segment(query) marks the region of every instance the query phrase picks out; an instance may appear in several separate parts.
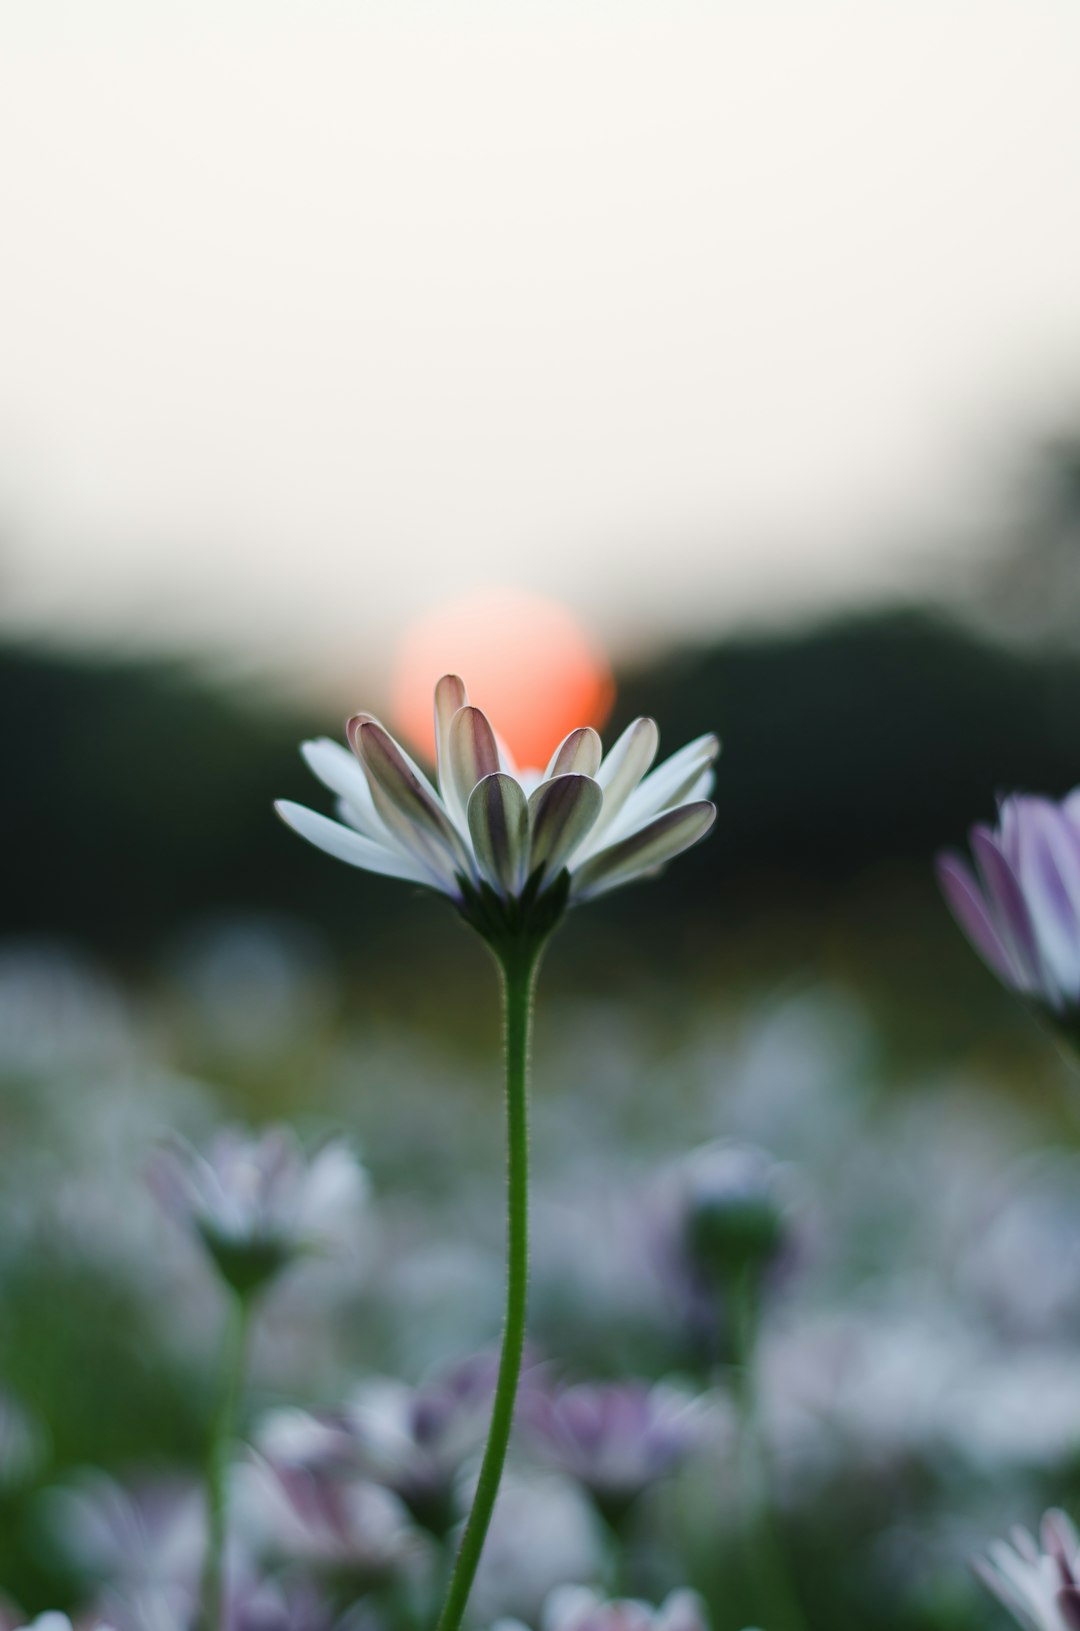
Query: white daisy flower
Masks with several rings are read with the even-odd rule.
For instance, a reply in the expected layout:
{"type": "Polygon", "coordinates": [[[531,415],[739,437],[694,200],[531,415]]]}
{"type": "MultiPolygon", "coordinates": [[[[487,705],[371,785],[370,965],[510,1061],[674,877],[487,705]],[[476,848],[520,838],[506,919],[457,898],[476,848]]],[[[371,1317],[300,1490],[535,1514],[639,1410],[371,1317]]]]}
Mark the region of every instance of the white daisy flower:
{"type": "Polygon", "coordinates": [[[1027,1631],[1076,1631],[1080,1626],[1080,1537],[1066,1513],[1051,1509],[1042,1518],[1038,1543],[1028,1531],[1018,1526],[1010,1534],[1010,1542],[997,1541],[989,1547],[985,1556],[975,1560],[975,1569],[984,1583],[1027,1631]]]}
{"type": "Polygon", "coordinates": [[[302,752],[313,773],[337,796],[337,821],[288,800],[275,806],[284,821],[321,850],[362,869],[411,881],[444,893],[471,916],[479,902],[526,905],[560,891],[571,902],[589,899],[629,881],[651,875],[710,830],[716,811],[709,798],[719,743],[711,733],[698,738],[653,770],[660,733],[648,717],[634,720],[605,755],[597,731],[583,726],[566,736],[543,771],[518,769],[481,709],[470,705],[462,679],[447,674],[435,688],[436,779],[433,783],[376,719],[361,713],[349,720],[346,732],[352,752],[326,738],[304,743],[302,752]]]}

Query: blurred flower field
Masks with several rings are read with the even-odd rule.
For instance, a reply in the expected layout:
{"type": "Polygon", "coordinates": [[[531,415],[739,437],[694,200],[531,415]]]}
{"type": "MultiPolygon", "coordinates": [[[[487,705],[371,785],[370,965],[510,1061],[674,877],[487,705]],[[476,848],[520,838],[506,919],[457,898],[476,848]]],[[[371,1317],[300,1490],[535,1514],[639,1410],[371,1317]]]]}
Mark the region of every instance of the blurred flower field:
{"type": "MultiPolygon", "coordinates": [[[[972,1627],[1005,1622],[968,1567],[993,1536],[1075,1493],[1080,1432],[1080,1195],[1063,1070],[1033,1030],[1029,1049],[932,1074],[891,1060],[878,1021],[856,991],[820,983],[680,1004],[576,994],[557,983],[540,1020],[534,1094],[535,1214],[530,1348],[510,1463],[469,1616],[479,1626],[510,1616],[537,1626],[551,1590],[567,1584],[657,1602],[683,1587],[699,1592],[716,1631],[760,1623],[767,1611],[747,1559],[738,1355],[723,1294],[696,1274],[678,1218],[693,1193],[774,1201],[781,1235],[763,1262],[757,1400],[775,1527],[807,1626],[972,1627]]],[[[0,959],[0,1382],[0,1580],[25,1614],[51,1607],[106,1613],[117,1627],[180,1624],[202,1568],[201,1472],[224,1330],[225,1302],[199,1244],[155,1198],[154,1164],[176,1133],[207,1150],[224,1127],[288,1119],[307,1151],[340,1137],[361,1163],[340,1242],[297,1259],[268,1290],[255,1322],[251,1372],[231,1474],[236,1625],[332,1625],[361,1590],[365,1621],[395,1630],[430,1623],[454,1528],[466,1507],[486,1419],[503,1254],[497,1061],[483,1046],[406,1019],[358,1024],[334,960],[288,924],[251,918],[206,927],[136,989],[55,945],[9,943],[0,959]]]]}

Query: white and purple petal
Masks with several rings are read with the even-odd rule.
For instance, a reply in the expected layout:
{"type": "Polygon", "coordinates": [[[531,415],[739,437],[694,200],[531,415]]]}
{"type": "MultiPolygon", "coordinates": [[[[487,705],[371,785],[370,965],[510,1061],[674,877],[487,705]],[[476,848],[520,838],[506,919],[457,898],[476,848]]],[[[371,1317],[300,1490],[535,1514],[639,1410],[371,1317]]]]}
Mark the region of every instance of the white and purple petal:
{"type": "Polygon", "coordinates": [[[579,900],[586,899],[656,870],[682,851],[690,847],[706,834],[715,820],[715,807],[707,800],[665,812],[631,835],[599,851],[576,870],[573,877],[572,898],[579,900]]]}
{"type": "Polygon", "coordinates": [[[1080,839],[1057,805],[1046,799],[1031,799],[1020,821],[1017,842],[1019,864],[1016,873],[1025,898],[1043,964],[1063,994],[1071,1002],[1080,998],[1080,839]]]}
{"type": "Polygon", "coordinates": [[[651,767],[659,746],[659,730],[654,720],[641,716],[627,727],[604,758],[596,774],[596,779],[604,793],[604,808],[597,826],[597,833],[610,827],[631,794],[651,767]]]}
{"type": "Polygon", "coordinates": [[[511,897],[519,893],[525,881],[528,869],[530,828],[528,803],[524,792],[517,780],[504,772],[495,772],[482,778],[473,789],[468,806],[468,825],[481,874],[500,894],[511,897]]]}
{"type": "Polygon", "coordinates": [[[564,774],[542,783],[529,800],[531,831],[529,866],[530,875],[540,868],[546,877],[552,877],[568,864],[596,821],[602,809],[603,795],[597,782],[588,776],[577,774],[564,774]]]}
{"type": "Polygon", "coordinates": [[[440,791],[445,794],[449,772],[449,737],[450,727],[455,714],[468,703],[466,688],[460,677],[455,674],[448,674],[441,677],[435,686],[434,701],[434,728],[436,759],[436,775],[440,791]]]}
{"type": "Polygon", "coordinates": [[[448,769],[444,788],[449,806],[452,792],[452,812],[467,829],[467,810],[472,791],[483,778],[493,775],[501,768],[498,744],[486,715],[478,707],[464,706],[455,715],[450,725],[448,736],[448,769]]]}
{"type": "Polygon", "coordinates": [[[302,837],[331,856],[367,871],[436,887],[442,887],[439,876],[415,858],[377,843],[351,828],[292,801],[280,800],[275,802],[275,809],[282,820],[302,837]]]}
{"type": "Polygon", "coordinates": [[[1045,985],[1045,973],[1029,911],[1019,882],[1002,849],[998,836],[985,826],[978,825],[971,829],[970,842],[983,886],[984,895],[990,906],[998,933],[1012,966],[1014,987],[1025,992],[1037,990],[1045,985]]]}
{"type": "Polygon", "coordinates": [[[559,745],[552,757],[544,774],[544,781],[563,774],[577,773],[596,778],[603,757],[601,740],[597,732],[589,727],[583,727],[570,732],[559,745]]]}
{"type": "Polygon", "coordinates": [[[441,877],[448,893],[456,893],[456,875],[474,876],[472,856],[428,780],[383,727],[372,721],[363,721],[355,733],[356,748],[368,772],[376,808],[397,839],[422,863],[434,869],[441,877]]]}
{"type": "Polygon", "coordinates": [[[939,856],[936,862],[936,871],[940,887],[957,922],[986,963],[1007,984],[1013,984],[1016,976],[1013,964],[998,929],[995,919],[971,870],[959,856],[948,852],[939,856]]]}
{"type": "Polygon", "coordinates": [[[685,803],[701,799],[711,789],[713,764],[720,750],[719,739],[710,733],[696,739],[651,771],[630,794],[609,829],[610,841],[625,836],[663,811],[685,803]]]}

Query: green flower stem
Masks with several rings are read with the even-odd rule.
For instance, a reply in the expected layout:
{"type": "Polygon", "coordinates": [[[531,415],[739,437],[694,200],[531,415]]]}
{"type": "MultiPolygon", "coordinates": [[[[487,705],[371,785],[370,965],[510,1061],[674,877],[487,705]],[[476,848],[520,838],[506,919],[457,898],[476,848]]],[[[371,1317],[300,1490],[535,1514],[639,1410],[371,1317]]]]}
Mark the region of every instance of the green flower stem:
{"type": "Polygon", "coordinates": [[[732,1388],[738,1414],[740,1484],[744,1502],[748,1579],[755,1596],[754,1609],[771,1631],[805,1631],[805,1620],[791,1579],[784,1548],[772,1508],[767,1450],[760,1415],[757,1392],[758,1287],[752,1270],[732,1276],[728,1300],[733,1365],[732,1388]]]}
{"type": "Polygon", "coordinates": [[[507,1231],[507,1289],[504,1333],[490,1427],[473,1503],[456,1557],[437,1631],[459,1631],[483,1548],[502,1475],[511,1430],[525,1338],[528,1267],[528,1079],[534,991],[543,942],[523,938],[493,947],[502,975],[506,1101],[508,1226],[507,1231]]]}
{"type": "Polygon", "coordinates": [[[206,1631],[224,1631],[225,1619],[224,1566],[227,1534],[227,1507],[230,1455],[247,1366],[254,1297],[232,1291],[221,1368],[221,1395],[211,1434],[206,1469],[208,1524],[208,1546],[203,1585],[203,1625],[206,1631]]]}

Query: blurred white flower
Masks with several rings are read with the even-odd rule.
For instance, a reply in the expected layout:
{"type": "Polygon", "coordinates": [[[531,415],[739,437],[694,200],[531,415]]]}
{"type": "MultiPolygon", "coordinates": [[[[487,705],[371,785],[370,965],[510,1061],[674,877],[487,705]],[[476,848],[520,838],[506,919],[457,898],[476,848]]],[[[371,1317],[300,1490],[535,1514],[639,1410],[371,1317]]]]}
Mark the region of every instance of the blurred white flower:
{"type": "Polygon", "coordinates": [[[715,1030],[709,1025],[687,1063],[712,1090],[717,1125],[741,1141],[764,1147],[780,1158],[828,1164],[833,1161],[866,1113],[868,1084],[874,1080],[876,1040],[867,1015],[853,995],[823,984],[779,1000],[774,996],[754,1004],[747,1015],[737,1011],[715,1030]]]}
{"type": "Polygon", "coordinates": [[[301,1254],[326,1250],[350,1241],[367,1188],[366,1175],[342,1140],[328,1140],[308,1156],[289,1128],[273,1128],[252,1136],[234,1128],[220,1132],[204,1156],[178,1139],[158,1151],[150,1166],[149,1180],[162,1205],[200,1239],[225,1281],[242,1295],[259,1289],[301,1254]]]}
{"type": "MultiPolygon", "coordinates": [[[[23,1622],[12,1631],[73,1631],[72,1622],[66,1614],[54,1611],[46,1611],[29,1622],[23,1622]]],[[[93,1619],[76,1622],[82,1631],[113,1631],[103,1621],[93,1619]]]]}
{"type": "Polygon", "coordinates": [[[667,1383],[649,1385],[635,1380],[575,1384],[551,1392],[537,1387],[525,1396],[521,1416],[532,1442],[544,1457],[584,1487],[609,1519],[617,1522],[627,1507],[647,1488],[669,1474],[692,1445],[701,1416],[701,1402],[667,1383]]]}
{"type": "Polygon", "coordinates": [[[170,1589],[192,1593],[199,1581],[205,1549],[205,1506],[203,1492],[182,1479],[150,1479],[127,1490],[103,1473],[92,1472],[72,1482],[69,1486],[48,1491],[43,1499],[44,1520],[58,1548],[87,1578],[135,1591],[170,1589]]]}
{"type": "Polygon", "coordinates": [[[599,1522],[581,1490],[562,1476],[525,1477],[508,1475],[501,1486],[471,1599],[471,1614],[477,1623],[511,1615],[535,1626],[545,1600],[555,1587],[569,1580],[598,1580],[603,1569],[599,1522]]]}
{"type": "MultiPolygon", "coordinates": [[[[686,1589],[674,1591],[658,1606],[634,1599],[606,1599],[587,1587],[564,1584],[553,1591],[544,1604],[540,1621],[540,1631],[708,1631],[708,1621],[703,1602],[696,1593],[686,1589]]],[[[514,1622],[501,1621],[491,1631],[511,1631],[514,1622]]]]}
{"type": "Polygon", "coordinates": [[[310,926],[273,913],[220,914],[202,921],[179,940],[168,963],[182,1005],[185,1033],[194,1032],[200,1044],[224,1055],[270,1062],[323,1022],[331,1010],[336,993],[335,970],[326,948],[310,926]]]}
{"type": "Polygon", "coordinates": [[[400,1494],[414,1511],[447,1501],[465,1461],[483,1445],[497,1374],[497,1357],[485,1352],[444,1370],[416,1388],[389,1378],[374,1379],[361,1385],[349,1399],[345,1412],[360,1454],[372,1474],[400,1494]]]}
{"type": "Polygon", "coordinates": [[[988,1202],[977,1209],[959,1266],[960,1285],[989,1313],[997,1328],[1010,1337],[1072,1343],[1080,1333],[1080,1160],[1059,1150],[1030,1157],[1003,1174],[988,1202]]]}
{"type": "Polygon", "coordinates": [[[963,1377],[957,1377],[942,1403],[942,1438],[953,1446],[953,1453],[996,1479],[1020,1471],[1046,1471],[1064,1475],[1075,1462],[1080,1445],[1080,1380],[1074,1346],[1004,1350],[979,1359],[963,1377]]]}
{"type": "Polygon", "coordinates": [[[128,1067],[137,1056],[138,1044],[134,1022],[121,992],[104,973],[80,955],[61,945],[33,941],[0,945],[0,1076],[35,1075],[69,1071],[80,1075],[89,1069],[128,1067]]]}
{"type": "Polygon", "coordinates": [[[347,1580],[357,1590],[396,1576],[424,1558],[424,1541],[412,1524],[402,1503],[389,1491],[335,1462],[305,1465],[283,1457],[256,1456],[238,1471],[234,1504],[238,1527],[258,1548],[347,1580]]]}
{"type": "Polygon", "coordinates": [[[914,1297],[885,1304],[850,1306],[840,1311],[810,1314],[779,1329],[765,1328],[760,1357],[763,1416],[785,1486],[789,1480],[796,1496],[812,1494],[816,1483],[809,1475],[845,1469],[893,1480],[897,1471],[949,1443],[951,1389],[962,1389],[977,1367],[980,1345],[947,1304],[914,1297]]]}
{"type": "Polygon", "coordinates": [[[457,1486],[465,1464],[482,1446],[489,1419],[497,1368],[497,1356],[483,1353],[443,1370],[417,1387],[392,1378],[374,1377],[361,1384],[339,1410],[313,1413],[294,1408],[275,1411],[262,1420],[257,1436],[258,1448],[273,1466],[315,1473],[374,1480],[394,1492],[405,1504],[417,1524],[442,1539],[458,1519],[457,1486]]]}
{"type": "MultiPolygon", "coordinates": [[[[343,1626],[332,1604],[312,1582],[301,1578],[261,1580],[251,1573],[234,1571],[228,1586],[225,1604],[225,1631],[334,1631],[335,1625],[343,1626]]],[[[180,1589],[163,1584],[156,1588],[106,1593],[101,1603],[110,1626],[117,1631],[191,1631],[202,1623],[199,1591],[180,1589]]]]}
{"type": "Polygon", "coordinates": [[[1038,1544],[1029,1532],[1019,1526],[1012,1531],[1009,1542],[995,1541],[974,1564],[979,1577],[1027,1631],[1077,1631],[1080,1626],[1080,1537],[1070,1519],[1061,1511],[1052,1510],[1043,1515],[1038,1544]]]}
{"type": "Polygon", "coordinates": [[[433,784],[377,720],[367,714],[354,715],[346,727],[352,754],[328,738],[304,744],[303,752],[312,771],[338,798],[338,822],[288,800],[276,804],[283,820],[320,849],[359,868],[419,883],[444,893],[461,906],[476,906],[485,890],[503,902],[542,896],[566,870],[571,900],[582,900],[656,871],[707,833],[716,811],[708,800],[719,743],[712,734],[697,739],[649,774],[658,746],[658,730],[652,719],[635,719],[604,757],[599,735],[587,726],[566,736],[544,770],[518,770],[482,710],[469,705],[463,681],[447,674],[435,687],[436,779],[433,784]]]}

